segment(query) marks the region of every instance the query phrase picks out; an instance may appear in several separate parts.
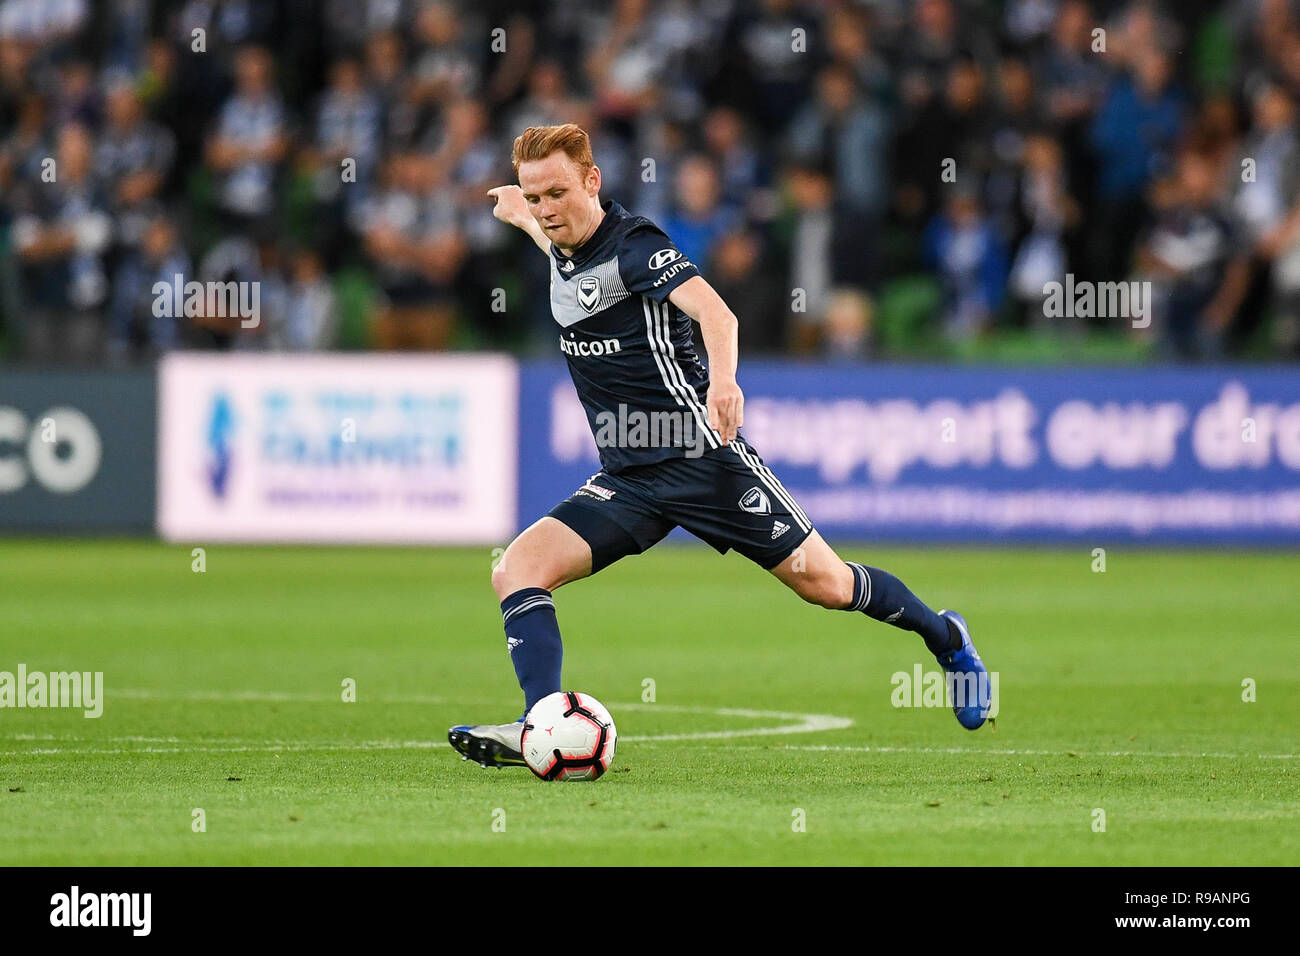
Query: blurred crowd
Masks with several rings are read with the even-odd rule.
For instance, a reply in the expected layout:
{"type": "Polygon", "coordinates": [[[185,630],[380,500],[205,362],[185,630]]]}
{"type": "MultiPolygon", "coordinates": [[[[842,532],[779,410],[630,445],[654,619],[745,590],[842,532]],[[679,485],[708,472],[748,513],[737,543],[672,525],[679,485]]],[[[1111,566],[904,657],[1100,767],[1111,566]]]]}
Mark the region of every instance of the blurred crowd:
{"type": "Polygon", "coordinates": [[[546,262],[492,215],[486,189],[510,180],[510,142],[527,126],[577,121],[590,132],[607,197],[657,221],[740,316],[742,352],[851,359],[928,353],[1004,335],[1133,339],[1149,354],[1190,359],[1235,355],[1286,359],[1300,354],[1300,5],[1290,0],[697,0],[535,3],[478,0],[0,0],[0,349],[35,362],[127,363],[173,348],[318,350],[335,348],[552,350],[546,262]],[[1045,307],[1048,284],[1149,281],[1151,327],[1137,334],[1126,316],[1067,314],[1045,307]],[[212,308],[160,309],[154,288],[183,280],[260,283],[257,327],[212,308]]]}

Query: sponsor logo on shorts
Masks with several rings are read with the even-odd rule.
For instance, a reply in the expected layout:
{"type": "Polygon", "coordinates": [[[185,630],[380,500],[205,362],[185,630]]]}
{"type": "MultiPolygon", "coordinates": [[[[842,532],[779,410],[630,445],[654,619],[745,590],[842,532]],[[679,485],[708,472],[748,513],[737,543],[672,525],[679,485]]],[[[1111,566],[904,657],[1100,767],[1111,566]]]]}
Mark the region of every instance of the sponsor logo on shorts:
{"type": "Polygon", "coordinates": [[[772,539],[778,538],[790,529],[788,525],[779,520],[775,520],[774,523],[771,535],[772,539]]]}
{"type": "Polygon", "coordinates": [[[608,501],[617,493],[615,491],[603,488],[588,481],[578,490],[577,494],[583,494],[603,500],[608,501]]]}
{"type": "Polygon", "coordinates": [[[739,500],[738,504],[741,509],[750,513],[764,515],[770,513],[771,509],[770,502],[766,494],[759,487],[755,486],[746,491],[739,500]]]}

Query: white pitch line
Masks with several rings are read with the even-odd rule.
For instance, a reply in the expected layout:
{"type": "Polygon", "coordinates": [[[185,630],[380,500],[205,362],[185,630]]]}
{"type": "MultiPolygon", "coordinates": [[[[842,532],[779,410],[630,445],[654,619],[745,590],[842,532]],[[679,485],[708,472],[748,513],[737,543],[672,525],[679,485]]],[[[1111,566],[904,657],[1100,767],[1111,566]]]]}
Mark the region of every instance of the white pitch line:
{"type": "MultiPolygon", "coordinates": [[[[29,750],[0,751],[0,756],[53,755],[118,755],[127,754],[328,752],[419,749],[432,750],[450,746],[444,741],[373,740],[350,743],[320,743],[305,741],[286,741],[267,744],[238,744],[214,745],[175,738],[175,742],[185,746],[124,748],[116,747],[36,747],[29,750]]],[[[903,746],[787,745],[777,746],[742,745],[707,749],[730,750],[769,750],[774,749],[819,752],[848,752],[894,754],[950,754],[980,756],[1039,756],[1058,757],[1072,755],[1082,758],[1144,757],[1190,759],[1297,759],[1300,755],[1288,753],[1275,754],[1259,753],[1103,751],[1099,752],[1029,749],[1004,749],[982,750],[962,748],[908,747],[903,746]]],[[[130,736],[98,738],[107,741],[169,741],[173,738],[143,738],[130,736]]],[[[645,744],[676,739],[677,734],[661,738],[641,737],[629,738],[645,744]]],[[[785,728],[768,728],[755,731],[761,733],[782,733],[785,728]]],[[[41,740],[69,739],[43,734],[41,740]]],[[[30,739],[35,735],[14,735],[13,739],[30,739]]]]}
{"type": "MultiPolygon", "coordinates": [[[[830,715],[717,708],[701,708],[700,711],[719,716],[733,716],[757,719],[771,719],[792,720],[796,723],[772,727],[650,735],[632,735],[620,736],[620,740],[632,742],[658,742],[723,739],[753,736],[762,736],[807,733],[845,729],[853,725],[852,719],[830,715]]],[[[659,705],[644,705],[649,709],[659,705]]],[[[619,709],[627,709],[625,704],[619,709]]]]}
{"type": "MultiPolygon", "coordinates": [[[[204,702],[309,703],[340,703],[340,693],[310,694],[306,693],[271,691],[162,691],[147,689],[123,688],[110,690],[106,696],[145,700],[172,700],[204,702]]],[[[375,702],[391,703],[438,704],[465,699],[426,695],[397,695],[374,698],[375,702]]]]}
{"type": "MultiPolygon", "coordinates": [[[[794,721],[777,727],[752,728],[667,734],[623,736],[619,739],[632,742],[700,740],[809,733],[843,729],[853,726],[853,719],[830,715],[747,709],[636,702],[609,705],[613,711],[628,710],[663,711],[760,720],[794,721]]],[[[337,695],[252,691],[228,692],[186,691],[156,691],[141,689],[120,689],[114,692],[118,696],[136,699],[162,699],[206,701],[335,703],[340,699],[337,695]]],[[[374,698],[379,703],[441,704],[451,702],[452,698],[426,695],[401,695],[374,698]]]]}
{"type": "Polygon", "coordinates": [[[213,753],[255,753],[359,751],[412,749],[436,749],[449,746],[448,742],[420,741],[366,741],[357,743],[327,744],[308,742],[289,742],[267,745],[241,745],[219,746],[197,745],[169,747],[152,746],[131,748],[59,747],[40,747],[29,750],[0,751],[0,756],[52,755],[58,754],[73,755],[127,755],[150,754],[213,753]]]}
{"type": "MultiPolygon", "coordinates": [[[[882,746],[820,745],[783,745],[777,749],[806,751],[880,753],[1017,756],[1132,757],[1233,759],[1300,759],[1300,753],[1270,753],[1181,752],[1137,751],[1089,751],[1026,749],[991,749],[882,746]]],[[[769,747],[747,746],[742,745],[726,749],[744,750],[751,749],[773,749],[769,747]]]]}
{"type": "MultiPolygon", "coordinates": [[[[281,752],[434,749],[450,745],[441,741],[397,741],[387,740],[323,744],[301,741],[285,741],[235,744],[255,738],[194,738],[129,736],[113,737],[72,737],[50,734],[0,734],[0,740],[99,741],[186,745],[173,747],[115,748],[36,748],[26,751],[0,751],[3,756],[64,753],[69,754],[175,753],[194,752],[281,752]]],[[[656,711],[749,719],[794,721],[780,726],[683,733],[620,736],[624,742],[649,743],[728,739],[841,730],[853,726],[853,719],[838,716],[740,708],[723,708],[663,703],[629,702],[609,705],[613,711],[656,711]]],[[[112,693],[124,698],[229,702],[338,703],[339,695],[267,691],[162,691],[143,689],[118,689],[112,693]]],[[[816,745],[785,744],[778,749],[831,752],[982,755],[991,756],[1067,756],[1067,750],[1017,749],[988,749],[886,746],[816,745]]],[[[1300,753],[1260,754],[1210,752],[1070,751],[1076,757],[1143,757],[1193,759],[1300,759],[1300,753]]],[[[377,703],[442,704],[468,699],[430,695],[394,695],[363,699],[377,703]]],[[[480,702],[509,706],[500,698],[475,698],[480,702]]],[[[741,745],[724,749],[770,749],[774,746],[741,745]]]]}

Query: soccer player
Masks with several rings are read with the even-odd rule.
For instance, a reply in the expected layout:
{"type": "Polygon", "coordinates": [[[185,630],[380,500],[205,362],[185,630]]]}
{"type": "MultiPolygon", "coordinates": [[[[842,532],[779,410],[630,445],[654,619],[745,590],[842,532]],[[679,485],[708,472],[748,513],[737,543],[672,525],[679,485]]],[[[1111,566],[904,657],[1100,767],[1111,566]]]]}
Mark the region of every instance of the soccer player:
{"type": "MultiPolygon", "coordinates": [[[[526,232],[550,261],[550,301],[563,354],[596,438],[603,469],[513,540],[492,573],[513,664],[529,710],[540,699],[561,689],[562,642],[552,595],[557,588],[595,573],[625,556],[644,552],[680,525],[722,553],[733,548],[765,569],[806,601],[829,609],[853,611],[920,634],[949,676],[957,720],[972,731],[984,723],[991,702],[987,673],[960,614],[929,609],[894,574],[841,559],[816,531],[805,513],[742,435],[743,395],[737,381],[737,319],[699,271],[652,222],[600,197],[601,176],[584,129],[568,125],[529,128],[514,141],[512,162],[519,184],[491,188],[495,217],[526,232]],[[710,367],[703,366],[693,342],[692,319],[700,325],[710,367]]],[[[453,726],[448,735],[457,752],[486,766],[521,765],[522,717],[512,723],[453,726]]]]}

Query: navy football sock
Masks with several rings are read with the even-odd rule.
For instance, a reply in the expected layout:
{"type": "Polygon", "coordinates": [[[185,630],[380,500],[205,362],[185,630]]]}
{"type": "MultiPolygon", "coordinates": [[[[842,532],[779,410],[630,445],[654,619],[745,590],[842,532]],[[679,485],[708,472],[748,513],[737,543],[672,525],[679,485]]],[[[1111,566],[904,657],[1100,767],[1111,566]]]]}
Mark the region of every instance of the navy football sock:
{"type": "Polygon", "coordinates": [[[551,593],[543,588],[525,588],[511,594],[502,601],[501,606],[508,647],[517,676],[526,698],[525,715],[538,700],[561,690],[562,642],[551,593]]]}
{"type": "Polygon", "coordinates": [[[956,628],[917,598],[897,577],[883,570],[850,562],[845,562],[854,574],[854,593],[853,602],[848,609],[860,611],[877,620],[919,633],[932,653],[937,655],[961,646],[960,635],[956,628]]]}

